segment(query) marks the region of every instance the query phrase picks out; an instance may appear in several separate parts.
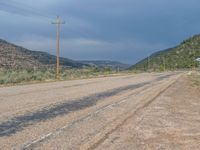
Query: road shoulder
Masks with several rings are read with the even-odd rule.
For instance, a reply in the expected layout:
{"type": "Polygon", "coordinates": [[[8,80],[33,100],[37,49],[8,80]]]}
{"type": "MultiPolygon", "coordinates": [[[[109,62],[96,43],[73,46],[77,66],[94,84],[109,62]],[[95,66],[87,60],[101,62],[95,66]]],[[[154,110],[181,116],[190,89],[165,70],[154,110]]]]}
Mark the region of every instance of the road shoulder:
{"type": "Polygon", "coordinates": [[[110,135],[108,139],[103,142],[97,149],[126,149],[124,150],[133,149],[196,149],[200,149],[200,114],[200,98],[199,89],[192,86],[190,80],[186,77],[182,77],[170,88],[164,93],[157,97],[155,101],[147,108],[142,111],[136,118],[129,119],[120,129],[110,135]]]}

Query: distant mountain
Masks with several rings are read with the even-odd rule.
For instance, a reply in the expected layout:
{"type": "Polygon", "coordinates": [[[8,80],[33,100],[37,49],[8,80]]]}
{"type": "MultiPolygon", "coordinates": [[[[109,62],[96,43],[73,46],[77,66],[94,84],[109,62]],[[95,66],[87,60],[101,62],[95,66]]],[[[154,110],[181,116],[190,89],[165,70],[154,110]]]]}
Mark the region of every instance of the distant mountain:
{"type": "Polygon", "coordinates": [[[145,71],[150,70],[154,71],[158,70],[162,70],[169,69],[167,70],[183,69],[197,67],[198,65],[197,61],[194,60],[200,57],[200,35],[196,35],[184,41],[179,45],[173,48],[172,48],[157,52],[146,58],[134,65],[130,67],[130,69],[135,70],[143,70],[145,71]]]}
{"type": "Polygon", "coordinates": [[[88,64],[95,67],[101,68],[105,68],[107,67],[112,69],[115,70],[119,69],[120,70],[124,70],[129,68],[130,66],[131,65],[120,63],[122,62],[112,61],[97,60],[93,60],[95,61],[79,61],[79,62],[84,64],[88,64]]]}
{"type": "MultiPolygon", "coordinates": [[[[0,39],[0,68],[15,69],[27,69],[40,68],[38,69],[47,68],[51,68],[55,67],[56,61],[56,56],[50,54],[45,52],[28,50],[28,49],[16,45],[0,39]]],[[[103,68],[108,67],[114,69],[118,69],[122,70],[126,69],[131,66],[118,62],[112,61],[77,61],[66,58],[61,57],[60,60],[60,65],[64,68],[75,68],[94,67],[103,68]]]]}
{"type": "MultiPolygon", "coordinates": [[[[45,52],[36,51],[32,51],[27,49],[10,43],[4,40],[0,40],[0,68],[4,68],[19,69],[41,68],[54,67],[56,63],[56,57],[52,55],[45,52]]],[[[80,62],[65,58],[60,58],[60,63],[62,67],[82,68],[83,67],[88,66],[90,65],[80,63],[80,62]]]]}

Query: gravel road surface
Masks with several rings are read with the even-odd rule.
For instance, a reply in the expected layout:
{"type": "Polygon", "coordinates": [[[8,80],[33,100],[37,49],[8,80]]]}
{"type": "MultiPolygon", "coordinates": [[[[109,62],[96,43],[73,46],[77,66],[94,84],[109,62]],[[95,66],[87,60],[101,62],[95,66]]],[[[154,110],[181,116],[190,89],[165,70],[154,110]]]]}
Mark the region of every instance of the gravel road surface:
{"type": "Polygon", "coordinates": [[[81,150],[92,149],[133,149],[200,149],[200,122],[199,111],[200,104],[198,92],[194,90],[185,77],[184,73],[172,72],[166,73],[152,73],[136,74],[124,76],[79,80],[17,86],[0,88],[0,149],[40,149],[53,150],[57,149],[70,150],[83,149],[81,150]]]}

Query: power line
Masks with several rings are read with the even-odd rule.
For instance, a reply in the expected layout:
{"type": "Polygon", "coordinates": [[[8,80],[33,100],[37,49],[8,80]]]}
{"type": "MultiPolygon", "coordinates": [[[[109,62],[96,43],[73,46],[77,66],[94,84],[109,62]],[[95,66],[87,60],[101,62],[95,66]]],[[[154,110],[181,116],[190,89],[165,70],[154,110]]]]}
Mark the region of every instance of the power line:
{"type": "Polygon", "coordinates": [[[0,8],[7,12],[13,13],[17,14],[16,13],[19,15],[30,16],[28,17],[33,16],[37,16],[47,19],[53,19],[50,17],[51,13],[46,14],[40,10],[36,8],[30,6],[23,3],[18,2],[11,0],[13,1],[0,1],[0,8]]]}
{"type": "MultiPolygon", "coordinates": [[[[3,11],[16,14],[25,16],[29,17],[33,16],[42,18],[44,21],[44,19],[49,22],[49,21],[53,19],[54,18],[50,16],[54,16],[55,12],[54,14],[50,13],[52,12],[42,11],[41,10],[31,6],[15,0],[0,0],[0,11],[2,7],[3,11]]],[[[73,27],[77,33],[77,31],[85,36],[91,36],[91,35],[95,37],[95,38],[99,38],[100,36],[100,35],[90,29],[90,30],[87,29],[81,26],[77,27],[79,28],[73,27]]],[[[72,20],[71,22],[73,22],[72,20]]],[[[70,18],[69,19],[70,21],[70,18]]]]}

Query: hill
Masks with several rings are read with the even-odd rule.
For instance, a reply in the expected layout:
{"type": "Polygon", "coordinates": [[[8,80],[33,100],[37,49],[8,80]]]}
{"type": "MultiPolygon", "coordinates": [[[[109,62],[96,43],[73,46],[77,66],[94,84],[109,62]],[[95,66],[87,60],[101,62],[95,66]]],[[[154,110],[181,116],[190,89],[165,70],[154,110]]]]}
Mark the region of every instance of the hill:
{"type": "MultiPolygon", "coordinates": [[[[32,51],[25,48],[21,47],[0,39],[0,68],[20,69],[35,68],[41,68],[54,67],[56,62],[56,57],[52,55],[45,52],[36,51],[32,51]]],[[[79,63],[79,62],[71,60],[71,59],[64,58],[60,58],[60,63],[62,67],[68,67],[81,68],[89,65],[79,63]]]]}
{"type": "Polygon", "coordinates": [[[95,61],[80,61],[81,63],[88,64],[95,67],[100,68],[107,68],[107,67],[112,69],[115,70],[119,69],[120,70],[124,70],[129,68],[130,66],[131,65],[120,63],[122,62],[112,61],[97,60],[93,60],[95,61]]]}
{"type": "Polygon", "coordinates": [[[154,71],[159,70],[161,71],[167,69],[167,70],[184,69],[196,67],[198,66],[198,64],[195,59],[198,59],[196,58],[200,57],[200,35],[196,35],[184,41],[179,45],[173,48],[171,48],[161,51],[154,53],[150,56],[146,58],[134,65],[129,68],[132,70],[141,70],[145,71],[150,70],[154,71]]]}
{"type": "MultiPolygon", "coordinates": [[[[28,50],[28,49],[16,45],[0,39],[0,68],[15,69],[21,69],[40,68],[38,69],[47,68],[51,68],[55,66],[56,62],[56,56],[50,54],[45,52],[28,50]]],[[[116,69],[118,68],[121,70],[127,69],[130,66],[119,62],[111,61],[106,61],[102,60],[98,61],[77,61],[66,58],[60,58],[60,63],[62,67],[67,68],[78,68],[91,67],[104,68],[108,67],[112,69],[116,69]]]]}

